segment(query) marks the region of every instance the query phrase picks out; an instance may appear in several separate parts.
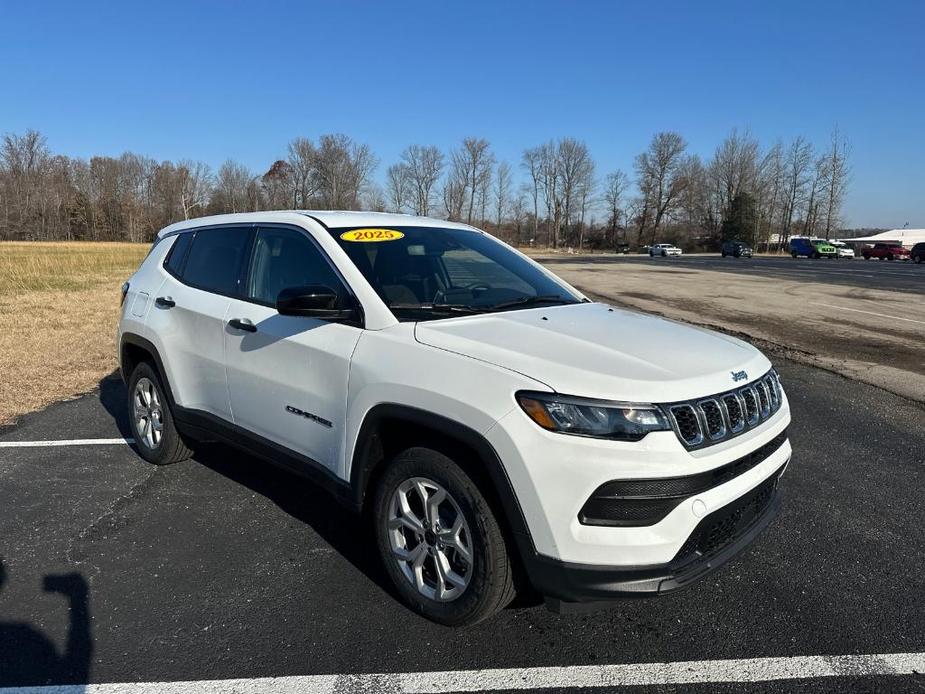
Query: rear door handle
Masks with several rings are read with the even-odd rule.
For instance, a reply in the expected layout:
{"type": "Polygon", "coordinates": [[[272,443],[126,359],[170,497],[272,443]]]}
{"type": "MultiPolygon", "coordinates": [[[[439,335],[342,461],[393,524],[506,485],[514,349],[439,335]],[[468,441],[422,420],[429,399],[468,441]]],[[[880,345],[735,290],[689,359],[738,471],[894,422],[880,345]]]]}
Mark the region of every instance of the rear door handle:
{"type": "Polygon", "coordinates": [[[257,328],[251,320],[245,318],[241,319],[236,318],[229,320],[228,325],[234,329],[253,333],[257,332],[257,328]]]}
{"type": "Polygon", "coordinates": [[[155,301],[156,306],[163,308],[171,308],[176,305],[175,301],[171,297],[167,296],[165,297],[157,297],[155,301]]]}

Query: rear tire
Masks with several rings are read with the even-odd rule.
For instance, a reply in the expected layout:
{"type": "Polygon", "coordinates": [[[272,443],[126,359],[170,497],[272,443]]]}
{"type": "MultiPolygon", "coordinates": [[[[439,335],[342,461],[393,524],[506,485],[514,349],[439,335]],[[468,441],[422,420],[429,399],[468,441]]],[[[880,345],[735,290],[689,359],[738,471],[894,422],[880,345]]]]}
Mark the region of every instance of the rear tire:
{"type": "Polygon", "coordinates": [[[473,481],[452,459],[432,449],[416,447],[398,453],[376,484],[372,515],[377,546],[386,570],[402,598],[410,608],[437,623],[452,626],[471,625],[491,617],[509,604],[515,596],[512,565],[501,529],[490,506],[473,481]]]}
{"type": "Polygon", "coordinates": [[[923,261],[923,256],[919,255],[914,255],[916,256],[912,256],[912,259],[915,264],[921,264],[923,261]]]}
{"type": "Polygon", "coordinates": [[[791,257],[794,259],[796,259],[798,256],[797,252],[793,251],[791,253],[791,257]]]}
{"type": "Polygon", "coordinates": [[[165,465],[179,462],[192,456],[192,451],[186,444],[176,427],[173,415],[160,376],[149,362],[141,362],[136,367],[128,380],[128,407],[130,424],[137,452],[147,461],[157,465],[165,465]]]}
{"type": "Polygon", "coordinates": [[[890,254],[886,256],[886,258],[888,261],[892,261],[894,260],[894,256],[891,254],[890,254]]]}

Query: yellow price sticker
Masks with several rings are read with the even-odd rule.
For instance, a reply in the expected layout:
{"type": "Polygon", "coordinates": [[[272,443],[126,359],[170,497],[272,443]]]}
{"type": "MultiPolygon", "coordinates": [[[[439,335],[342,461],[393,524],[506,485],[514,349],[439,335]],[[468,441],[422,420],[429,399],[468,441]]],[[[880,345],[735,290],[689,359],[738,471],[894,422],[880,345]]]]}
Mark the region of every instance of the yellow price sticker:
{"type": "Polygon", "coordinates": [[[376,242],[393,241],[398,240],[404,237],[403,233],[397,230],[376,228],[363,228],[345,232],[340,235],[341,240],[352,242],[376,242]]]}

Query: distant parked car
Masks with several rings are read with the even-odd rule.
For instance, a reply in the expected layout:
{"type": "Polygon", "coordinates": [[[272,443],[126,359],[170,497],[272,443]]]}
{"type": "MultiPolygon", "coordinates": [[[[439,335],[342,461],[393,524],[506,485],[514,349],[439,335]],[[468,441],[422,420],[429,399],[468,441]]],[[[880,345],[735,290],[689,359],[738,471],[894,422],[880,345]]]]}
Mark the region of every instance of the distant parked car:
{"type": "Polygon", "coordinates": [[[674,245],[665,243],[652,245],[649,249],[649,253],[650,257],[659,256],[663,257],[672,256],[678,256],[682,254],[682,250],[674,245]]]}
{"type": "Polygon", "coordinates": [[[835,240],[833,240],[828,242],[836,249],[836,258],[842,258],[855,259],[855,254],[853,249],[843,242],[835,240]]]}
{"type": "Polygon", "coordinates": [[[617,243],[616,245],[615,252],[619,254],[629,254],[630,245],[627,243],[617,243]]]}
{"type": "Polygon", "coordinates": [[[751,258],[753,254],[752,248],[747,244],[745,242],[733,240],[728,240],[723,243],[721,253],[722,257],[732,256],[735,257],[744,257],[751,258]]]}
{"type": "Polygon", "coordinates": [[[804,237],[798,237],[790,239],[790,251],[793,258],[801,256],[817,259],[821,257],[836,258],[837,254],[835,247],[825,240],[819,239],[812,239],[804,237]]]}
{"type": "Polygon", "coordinates": [[[910,257],[914,263],[919,264],[925,262],[925,242],[920,242],[913,246],[910,252],[910,257]]]}
{"type": "Polygon", "coordinates": [[[866,261],[872,258],[881,260],[885,259],[891,261],[895,259],[908,260],[911,256],[910,251],[899,244],[889,243],[876,243],[873,247],[868,246],[862,249],[862,254],[866,261]]]}

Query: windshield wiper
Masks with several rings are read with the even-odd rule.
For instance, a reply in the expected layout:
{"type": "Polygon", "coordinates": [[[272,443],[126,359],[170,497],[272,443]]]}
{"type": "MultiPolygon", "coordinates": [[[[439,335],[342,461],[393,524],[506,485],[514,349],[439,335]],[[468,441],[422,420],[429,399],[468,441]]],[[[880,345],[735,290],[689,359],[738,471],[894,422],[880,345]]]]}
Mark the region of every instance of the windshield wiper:
{"type": "Polygon", "coordinates": [[[535,296],[525,296],[507,301],[502,302],[484,307],[484,309],[489,311],[502,310],[508,308],[528,306],[543,303],[548,303],[571,304],[579,302],[564,297],[560,295],[539,295],[535,296]]]}
{"type": "Polygon", "coordinates": [[[472,306],[464,304],[388,304],[389,309],[404,310],[411,310],[469,314],[470,313],[481,313],[482,309],[472,306]]]}

